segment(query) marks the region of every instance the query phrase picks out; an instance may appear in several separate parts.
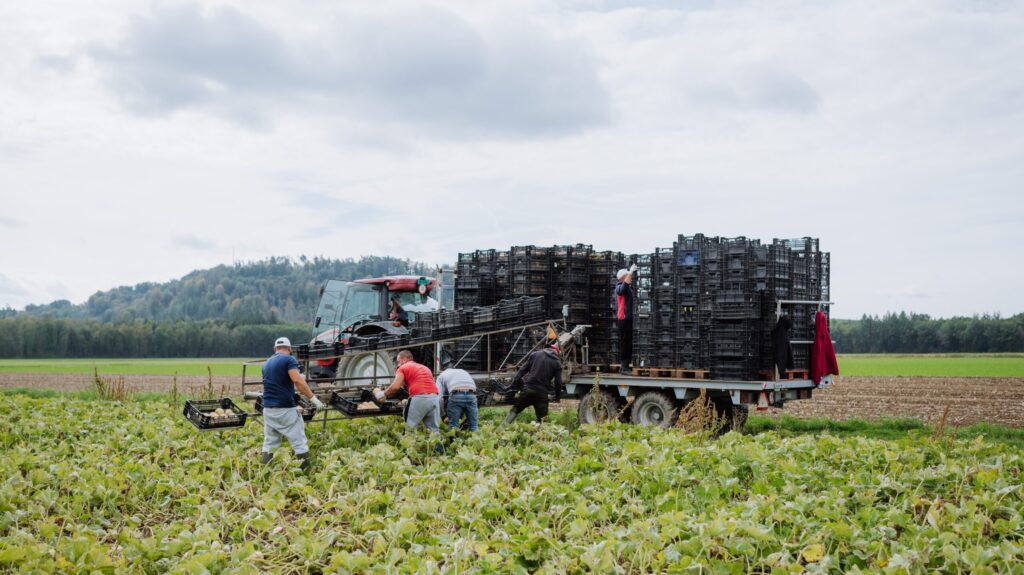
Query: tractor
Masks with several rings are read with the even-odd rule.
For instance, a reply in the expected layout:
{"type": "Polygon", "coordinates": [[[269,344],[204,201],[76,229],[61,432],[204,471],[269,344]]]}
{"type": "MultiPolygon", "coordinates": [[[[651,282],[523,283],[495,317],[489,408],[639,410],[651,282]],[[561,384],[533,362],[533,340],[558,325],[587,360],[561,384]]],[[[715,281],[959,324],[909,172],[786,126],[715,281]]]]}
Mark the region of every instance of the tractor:
{"type": "MultiPolygon", "coordinates": [[[[417,314],[438,311],[445,302],[443,285],[436,279],[424,276],[399,275],[350,281],[329,280],[321,287],[319,304],[313,322],[311,346],[333,345],[339,343],[344,347],[357,338],[384,334],[399,335],[407,334],[415,327],[417,314]],[[408,315],[408,327],[389,317],[394,297],[408,315]]],[[[395,373],[392,353],[380,352],[323,359],[310,363],[309,372],[311,383],[315,384],[318,379],[335,379],[355,383],[381,385],[389,383],[395,373]]],[[[427,346],[412,349],[417,361],[433,368],[434,352],[427,346]]]]}

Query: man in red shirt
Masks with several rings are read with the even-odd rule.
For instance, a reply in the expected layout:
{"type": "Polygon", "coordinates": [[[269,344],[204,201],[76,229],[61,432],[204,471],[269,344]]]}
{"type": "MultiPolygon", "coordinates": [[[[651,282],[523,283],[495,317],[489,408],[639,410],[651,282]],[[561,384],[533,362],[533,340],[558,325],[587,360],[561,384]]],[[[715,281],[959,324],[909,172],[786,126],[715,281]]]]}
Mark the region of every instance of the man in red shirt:
{"type": "Polygon", "coordinates": [[[440,433],[439,426],[440,418],[438,389],[435,383],[431,370],[425,366],[414,361],[412,353],[408,350],[401,350],[397,356],[398,367],[394,382],[383,392],[378,391],[374,393],[380,399],[393,396],[405,387],[410,395],[406,411],[406,424],[409,429],[415,429],[422,423],[427,430],[433,433],[440,433]]]}

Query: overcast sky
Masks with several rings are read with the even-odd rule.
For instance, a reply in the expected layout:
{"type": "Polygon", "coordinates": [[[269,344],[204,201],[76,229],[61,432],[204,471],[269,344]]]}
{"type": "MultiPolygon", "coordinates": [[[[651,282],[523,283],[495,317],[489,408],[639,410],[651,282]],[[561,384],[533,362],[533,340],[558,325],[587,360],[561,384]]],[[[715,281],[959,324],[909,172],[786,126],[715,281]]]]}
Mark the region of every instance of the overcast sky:
{"type": "Polygon", "coordinates": [[[64,298],[80,303],[97,290],[146,281],[166,281],[198,268],[273,255],[347,257],[393,255],[434,263],[453,262],[460,251],[519,244],[592,243],[595,248],[639,252],[670,246],[677,233],[778,238],[817,236],[832,255],[836,318],[905,309],[940,316],[987,312],[1022,313],[1024,214],[1024,2],[955,1],[755,2],[575,0],[502,2],[163,2],[108,0],[53,2],[0,3],[0,305],[22,306],[64,298]]]}

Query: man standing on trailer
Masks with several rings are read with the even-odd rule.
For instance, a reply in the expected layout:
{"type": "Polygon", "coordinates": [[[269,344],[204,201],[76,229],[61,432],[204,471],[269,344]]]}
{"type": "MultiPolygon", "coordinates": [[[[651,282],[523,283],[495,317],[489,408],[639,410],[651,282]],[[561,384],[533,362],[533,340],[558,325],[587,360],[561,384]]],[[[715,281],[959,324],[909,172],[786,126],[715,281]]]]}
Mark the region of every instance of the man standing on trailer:
{"type": "Polygon", "coordinates": [[[478,428],[478,407],[476,393],[476,383],[467,371],[457,368],[448,368],[438,375],[437,382],[441,395],[446,401],[446,411],[449,429],[457,427],[472,432],[476,432],[478,428]],[[459,424],[465,415],[465,421],[459,424]]]}
{"type": "Polygon", "coordinates": [[[263,416],[265,436],[260,463],[269,463],[273,456],[273,451],[280,446],[282,438],[286,438],[298,459],[302,460],[301,469],[306,469],[309,464],[309,452],[304,431],[304,423],[295,401],[296,389],[312,402],[316,409],[322,410],[324,405],[313,393],[300,373],[297,360],[291,354],[290,339],[281,336],[274,343],[275,354],[265,362],[262,369],[263,379],[263,416]]]}
{"type": "Polygon", "coordinates": [[[375,397],[379,400],[394,396],[405,386],[409,395],[405,420],[407,428],[411,430],[416,429],[421,423],[431,433],[440,433],[439,425],[440,417],[438,388],[435,383],[431,370],[425,366],[414,361],[412,352],[408,350],[401,350],[397,355],[398,368],[393,383],[385,390],[378,389],[374,391],[375,397]]]}
{"type": "Polygon", "coordinates": [[[633,354],[633,321],[634,295],[632,287],[633,275],[637,268],[635,263],[628,269],[620,269],[617,273],[618,283],[615,288],[616,308],[616,317],[619,337],[620,357],[620,373],[628,375],[632,373],[630,366],[633,354]]]}
{"type": "Polygon", "coordinates": [[[508,425],[527,407],[533,406],[538,423],[542,422],[549,412],[549,402],[548,395],[553,391],[556,402],[560,401],[563,383],[560,350],[557,344],[551,343],[543,349],[530,354],[514,378],[509,391],[517,391],[512,408],[502,425],[508,425]]]}

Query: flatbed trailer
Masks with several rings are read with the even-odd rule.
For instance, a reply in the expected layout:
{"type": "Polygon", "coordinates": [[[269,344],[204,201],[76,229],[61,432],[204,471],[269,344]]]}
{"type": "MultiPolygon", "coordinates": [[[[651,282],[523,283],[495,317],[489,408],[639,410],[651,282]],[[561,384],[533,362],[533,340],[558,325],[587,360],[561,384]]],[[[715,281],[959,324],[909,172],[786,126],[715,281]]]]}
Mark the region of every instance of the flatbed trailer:
{"type": "MultiPolygon", "coordinates": [[[[772,407],[782,407],[786,401],[810,399],[818,386],[808,377],[809,369],[797,369],[780,374],[777,369],[763,381],[706,379],[706,370],[685,370],[669,368],[633,368],[636,373],[645,373],[645,376],[596,371],[592,365],[576,370],[567,379],[566,390],[568,395],[579,399],[578,415],[580,423],[590,423],[616,418],[626,422],[667,427],[675,425],[685,405],[703,395],[727,428],[743,425],[751,405],[758,411],[765,411],[772,407]],[[679,377],[662,377],[663,373],[683,376],[679,377]]],[[[819,309],[833,305],[832,301],[796,300],[779,300],[776,304],[775,315],[777,321],[786,307],[809,306],[819,309]]],[[[812,340],[793,340],[790,345],[813,345],[812,340]]]]}
{"type": "Polygon", "coordinates": [[[772,381],[734,381],[685,378],[641,377],[620,374],[581,373],[570,376],[566,385],[567,396],[579,399],[578,414],[580,423],[595,423],[615,418],[630,423],[668,427],[675,425],[685,405],[704,395],[727,427],[741,427],[751,406],[758,410],[766,410],[770,407],[782,407],[786,401],[811,398],[815,385],[811,379],[791,379],[772,381]]]}

